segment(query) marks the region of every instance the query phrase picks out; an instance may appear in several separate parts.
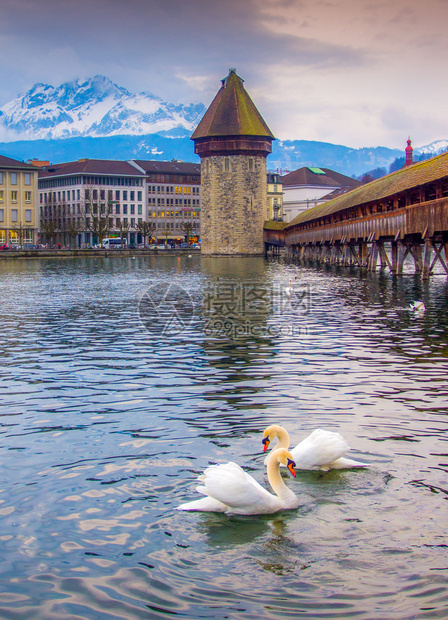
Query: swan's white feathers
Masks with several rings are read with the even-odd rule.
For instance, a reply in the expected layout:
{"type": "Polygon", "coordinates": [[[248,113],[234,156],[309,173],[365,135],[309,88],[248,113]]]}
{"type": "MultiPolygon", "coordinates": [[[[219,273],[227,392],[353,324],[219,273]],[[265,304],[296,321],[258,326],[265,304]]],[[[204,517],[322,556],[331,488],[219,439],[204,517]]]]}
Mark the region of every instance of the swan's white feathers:
{"type": "Polygon", "coordinates": [[[233,462],[224,464],[211,466],[206,469],[204,473],[204,484],[207,495],[216,499],[232,508],[231,512],[238,512],[242,509],[245,514],[248,507],[259,507],[261,503],[267,503],[272,507],[277,506],[276,498],[266,490],[251,476],[244,471],[240,466],[233,462]]]}
{"type": "Polygon", "coordinates": [[[302,467],[308,469],[318,469],[331,463],[342,457],[349,449],[349,446],[343,437],[338,433],[320,429],[316,429],[293,449],[291,451],[298,468],[302,467]]]}
{"type": "Polygon", "coordinates": [[[300,504],[297,496],[286,486],[281,478],[279,471],[280,458],[286,463],[291,456],[286,450],[281,449],[271,452],[268,468],[268,477],[276,495],[270,493],[260,485],[257,481],[234,462],[209,466],[199,478],[202,484],[197,487],[197,491],[207,496],[202,499],[180,505],[177,510],[186,510],[222,512],[248,515],[255,514],[270,514],[285,509],[297,508],[300,504]]]}
{"type": "MultiPolygon", "coordinates": [[[[367,464],[352,459],[344,458],[350,448],[348,443],[340,433],[321,429],[316,429],[295,447],[288,449],[292,455],[296,465],[296,469],[309,470],[318,470],[327,471],[331,469],[345,469],[359,467],[367,467],[367,464]]],[[[289,437],[285,429],[277,425],[273,425],[265,430],[265,437],[268,430],[273,429],[269,433],[270,439],[279,436],[279,443],[273,448],[286,447],[289,442],[289,437]]]]}

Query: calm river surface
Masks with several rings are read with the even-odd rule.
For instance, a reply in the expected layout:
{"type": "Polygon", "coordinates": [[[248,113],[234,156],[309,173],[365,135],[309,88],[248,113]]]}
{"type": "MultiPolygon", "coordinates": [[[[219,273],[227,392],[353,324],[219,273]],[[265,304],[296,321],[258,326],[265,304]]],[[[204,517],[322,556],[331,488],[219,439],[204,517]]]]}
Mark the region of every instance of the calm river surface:
{"type": "Polygon", "coordinates": [[[1,324],[0,479],[0,617],[19,619],[279,619],[446,619],[448,615],[448,429],[447,424],[448,290],[446,277],[434,276],[428,284],[411,275],[399,279],[342,268],[311,268],[253,258],[237,259],[164,256],[0,261],[1,324]],[[369,469],[302,473],[284,480],[300,497],[300,509],[260,517],[178,512],[175,507],[196,498],[196,477],[209,463],[237,461],[263,485],[267,485],[261,439],[264,428],[275,421],[287,427],[294,445],[317,427],[340,431],[351,445],[351,457],[370,463],[369,469]],[[414,299],[423,299],[428,311],[422,316],[413,316],[407,308],[414,299]]]}

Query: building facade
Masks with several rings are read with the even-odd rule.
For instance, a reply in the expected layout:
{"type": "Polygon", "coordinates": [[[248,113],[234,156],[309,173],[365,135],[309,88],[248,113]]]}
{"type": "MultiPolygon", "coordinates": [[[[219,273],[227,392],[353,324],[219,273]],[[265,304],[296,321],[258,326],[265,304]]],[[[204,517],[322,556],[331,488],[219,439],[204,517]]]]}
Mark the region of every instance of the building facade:
{"type": "Polygon", "coordinates": [[[157,243],[179,244],[183,242],[196,243],[200,241],[201,235],[201,164],[176,161],[155,161],[135,160],[134,163],[144,172],[146,180],[146,192],[147,220],[154,228],[152,236],[157,243]]]}
{"type": "Polygon", "coordinates": [[[283,189],[281,176],[277,173],[267,173],[267,205],[266,220],[283,221],[283,189]]]}
{"type": "Polygon", "coordinates": [[[361,182],[357,180],[326,168],[308,167],[304,167],[299,169],[281,177],[283,188],[283,221],[290,222],[300,213],[310,208],[324,203],[361,185],[361,182]]]}
{"type": "Polygon", "coordinates": [[[77,161],[45,166],[39,169],[40,236],[42,242],[57,246],[88,247],[96,245],[106,236],[125,238],[130,245],[152,242],[178,244],[188,238],[191,243],[200,239],[201,194],[200,189],[200,164],[137,160],[123,161],[82,159],[77,161]]]}
{"type": "Polygon", "coordinates": [[[38,198],[38,172],[34,166],[0,155],[0,243],[18,247],[27,244],[33,244],[37,242],[37,232],[39,225],[38,198]]]}
{"type": "Polygon", "coordinates": [[[267,212],[267,180],[266,157],[272,150],[273,136],[244,88],[242,80],[232,68],[227,78],[223,79],[221,87],[192,136],[195,146],[195,151],[201,158],[202,204],[202,254],[245,255],[264,254],[263,227],[267,212]]]}

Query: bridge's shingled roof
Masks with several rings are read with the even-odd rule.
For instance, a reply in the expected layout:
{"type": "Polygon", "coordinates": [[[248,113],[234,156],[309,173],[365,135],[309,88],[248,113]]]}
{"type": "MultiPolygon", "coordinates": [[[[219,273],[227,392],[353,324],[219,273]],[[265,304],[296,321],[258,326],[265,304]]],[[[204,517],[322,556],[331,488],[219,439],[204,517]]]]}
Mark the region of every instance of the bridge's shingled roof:
{"type": "Polygon", "coordinates": [[[274,138],[272,134],[243,85],[243,80],[237,75],[235,70],[231,69],[227,78],[222,80],[222,85],[220,89],[191,137],[192,140],[210,137],[243,136],[254,136],[274,138]]]}
{"type": "Polygon", "coordinates": [[[267,230],[283,230],[288,224],[284,222],[271,220],[266,220],[264,223],[264,229],[267,230]]]}
{"type": "Polygon", "coordinates": [[[448,151],[428,160],[421,161],[364,185],[325,203],[311,208],[299,214],[288,224],[288,228],[300,224],[356,206],[386,198],[407,190],[412,189],[448,176],[448,151]]]}

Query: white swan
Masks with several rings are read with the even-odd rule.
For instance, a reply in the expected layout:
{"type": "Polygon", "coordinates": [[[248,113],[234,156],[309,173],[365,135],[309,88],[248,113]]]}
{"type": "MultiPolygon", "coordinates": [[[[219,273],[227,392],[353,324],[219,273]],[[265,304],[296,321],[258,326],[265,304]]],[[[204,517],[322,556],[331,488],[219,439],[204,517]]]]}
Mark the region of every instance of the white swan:
{"type": "Polygon", "coordinates": [[[423,315],[426,310],[426,308],[424,302],[420,301],[415,301],[410,304],[409,309],[411,312],[415,312],[417,316],[418,315],[423,315]]]}
{"type": "Polygon", "coordinates": [[[264,445],[264,452],[268,447],[271,440],[278,436],[278,443],[275,449],[282,448],[289,449],[292,455],[297,469],[308,470],[318,470],[327,471],[331,469],[342,469],[360,467],[369,467],[367,464],[343,457],[349,449],[349,446],[345,439],[339,433],[318,429],[315,430],[294,448],[289,448],[289,436],[285,428],[279,425],[271,425],[264,430],[262,442],[264,445]]]}
{"type": "Polygon", "coordinates": [[[240,466],[233,462],[208,467],[202,475],[197,478],[204,484],[197,487],[197,491],[207,497],[178,506],[177,510],[216,512],[250,515],[261,514],[270,514],[281,510],[298,508],[299,504],[298,498],[284,483],[280,473],[280,464],[287,466],[292,475],[295,477],[294,462],[290,453],[284,448],[272,450],[267,463],[267,473],[269,482],[276,495],[271,494],[265,489],[251,476],[245,472],[240,466]]]}

